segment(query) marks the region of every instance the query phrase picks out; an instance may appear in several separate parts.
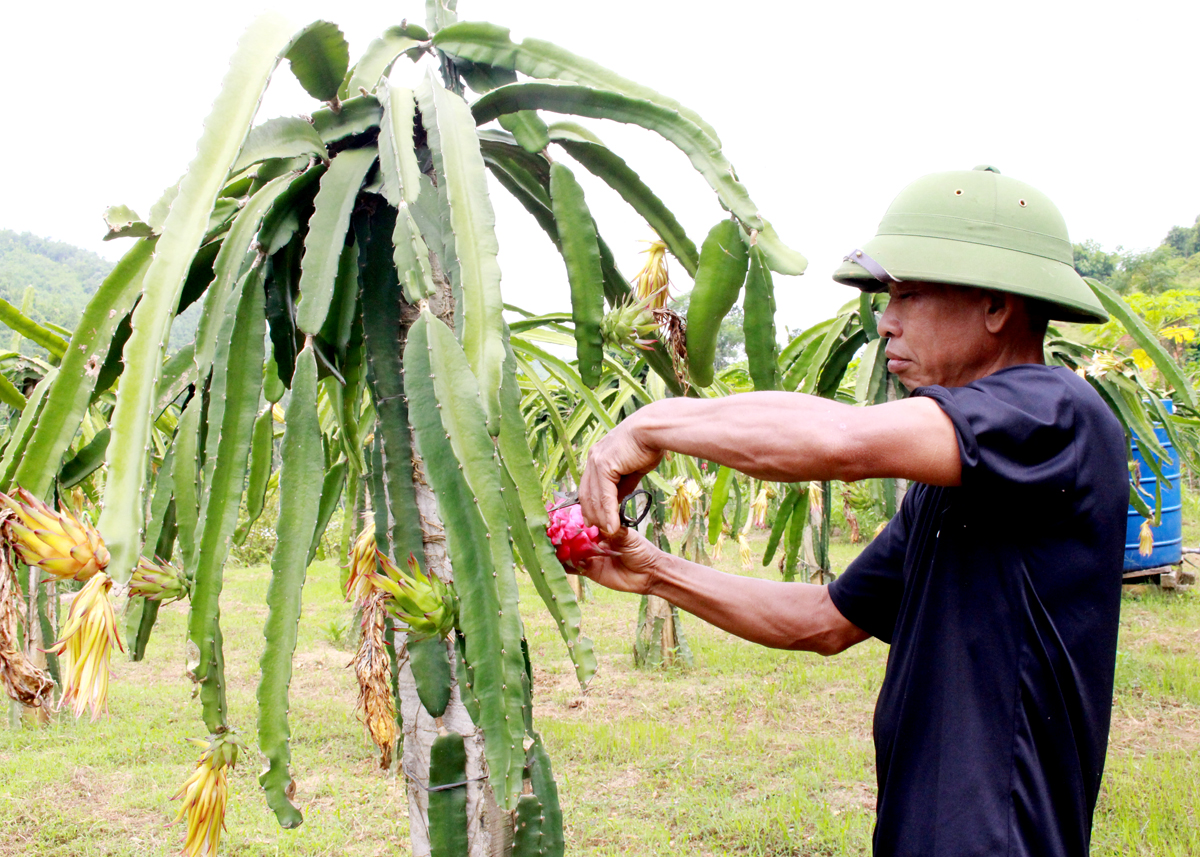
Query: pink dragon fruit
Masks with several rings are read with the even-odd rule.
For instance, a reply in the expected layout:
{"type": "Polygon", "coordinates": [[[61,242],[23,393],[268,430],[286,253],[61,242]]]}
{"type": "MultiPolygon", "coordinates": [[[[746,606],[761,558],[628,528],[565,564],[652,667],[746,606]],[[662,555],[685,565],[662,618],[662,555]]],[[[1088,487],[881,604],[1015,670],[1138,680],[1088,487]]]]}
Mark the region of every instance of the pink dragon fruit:
{"type": "Polygon", "coordinates": [[[599,529],[595,526],[586,526],[580,506],[576,504],[557,509],[548,506],[550,523],[547,529],[547,534],[551,542],[555,546],[558,559],[568,569],[579,570],[586,561],[598,556],[616,555],[615,551],[602,544],[599,529]]]}

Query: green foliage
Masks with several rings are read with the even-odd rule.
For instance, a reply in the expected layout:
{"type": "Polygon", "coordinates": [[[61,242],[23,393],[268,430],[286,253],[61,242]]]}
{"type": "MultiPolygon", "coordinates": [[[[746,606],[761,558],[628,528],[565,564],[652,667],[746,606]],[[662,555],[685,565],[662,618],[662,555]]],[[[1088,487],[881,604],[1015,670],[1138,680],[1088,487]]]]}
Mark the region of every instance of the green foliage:
{"type": "MultiPolygon", "coordinates": [[[[1088,241],[1075,246],[1076,268],[1082,275],[1093,277],[1120,294],[1177,362],[1194,374],[1198,355],[1196,335],[1200,328],[1200,216],[1191,227],[1173,226],[1161,245],[1149,251],[1122,253],[1120,246],[1113,254],[1102,251],[1096,242],[1088,241]]],[[[1150,370],[1151,366],[1145,352],[1127,337],[1127,331],[1119,319],[1111,319],[1107,324],[1082,334],[1091,344],[1132,356],[1143,371],[1150,370]]]]}
{"type": "Polygon", "coordinates": [[[1190,227],[1174,226],[1168,233],[1163,243],[1172,247],[1180,257],[1191,257],[1200,251],[1200,216],[1198,216],[1195,223],[1190,227]]]}
{"type": "Polygon", "coordinates": [[[550,188],[553,212],[558,228],[562,255],[565,261],[572,294],[573,322],[580,377],[590,387],[595,387],[599,380],[603,358],[603,343],[599,326],[604,313],[603,273],[595,225],[585,201],[583,190],[568,167],[557,161],[550,167],[550,188]]]}
{"type": "Polygon", "coordinates": [[[303,822],[302,815],[289,798],[296,788],[289,769],[291,760],[290,731],[287,715],[294,654],[301,611],[301,594],[310,559],[308,547],[318,522],[319,493],[313,490],[323,471],[322,440],[316,400],[316,363],[311,340],[298,356],[282,449],[283,467],[279,478],[281,503],[276,545],[272,557],[272,580],[267,594],[268,614],[264,630],[265,643],[260,661],[261,678],[257,695],[259,746],[268,763],[258,779],[282,827],[292,829],[303,822]]]}
{"type": "Polygon", "coordinates": [[[773,279],[758,247],[751,247],[750,252],[750,265],[745,287],[743,328],[749,373],[753,377],[755,390],[775,390],[778,386],[778,347],[775,322],[776,307],[773,279]]]}
{"type": "Polygon", "coordinates": [[[1089,240],[1074,245],[1076,270],[1083,276],[1096,278],[1123,295],[1133,292],[1157,293],[1180,288],[1200,288],[1200,216],[1191,227],[1174,226],[1158,247],[1142,252],[1124,252],[1120,246],[1113,252],[1103,251],[1097,242],[1089,240]]]}
{"type": "MultiPolygon", "coordinates": [[[[1200,323],[1200,289],[1171,289],[1158,293],[1133,292],[1124,295],[1126,301],[1142,318],[1150,329],[1162,335],[1162,331],[1183,327],[1195,330],[1200,323]]],[[[1093,342],[1096,346],[1113,348],[1118,346],[1127,334],[1125,328],[1116,319],[1111,319],[1096,331],[1093,342]]],[[[1174,349],[1177,360],[1182,356],[1182,346],[1192,338],[1182,333],[1178,338],[1170,338],[1178,348],[1174,349]]]]}
{"type": "Polygon", "coordinates": [[[333,101],[337,99],[339,87],[347,73],[349,64],[349,48],[341,31],[335,24],[325,21],[317,21],[302,29],[282,51],[282,56],[290,62],[292,72],[312,98],[323,101],[333,101]]]}
{"type": "Polygon", "coordinates": [[[1135,291],[1153,293],[1164,291],[1177,285],[1177,279],[1185,260],[1178,256],[1173,247],[1169,245],[1161,245],[1155,249],[1145,252],[1134,252],[1123,255],[1118,269],[1109,279],[1110,286],[1120,293],[1127,293],[1135,291]]]}
{"type": "Polygon", "coordinates": [[[1108,280],[1116,272],[1121,260],[1119,253],[1110,253],[1103,251],[1098,243],[1089,239],[1080,244],[1073,244],[1075,269],[1081,276],[1092,277],[1104,281],[1108,280]]]}
{"type": "Polygon", "coordinates": [[[523,759],[513,751],[523,739],[524,726],[521,714],[521,621],[514,593],[512,548],[507,537],[507,517],[494,447],[485,431],[485,419],[480,396],[466,356],[447,326],[426,311],[410,329],[404,353],[406,387],[415,441],[423,459],[446,526],[447,550],[456,571],[456,588],[460,604],[458,624],[466,638],[466,657],[474,675],[472,691],[480,704],[482,729],[494,739],[486,743],[490,779],[498,801],[510,801],[514,807],[519,796],[523,759]]]}

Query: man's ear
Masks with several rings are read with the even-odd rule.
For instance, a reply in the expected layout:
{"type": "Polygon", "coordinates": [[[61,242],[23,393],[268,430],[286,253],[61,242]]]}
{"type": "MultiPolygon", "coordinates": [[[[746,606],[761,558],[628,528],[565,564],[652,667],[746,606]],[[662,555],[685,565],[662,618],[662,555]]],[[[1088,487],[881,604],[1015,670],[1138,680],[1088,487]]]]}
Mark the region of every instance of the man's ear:
{"type": "Polygon", "coordinates": [[[985,317],[985,324],[988,332],[994,335],[1000,333],[1012,318],[1014,310],[1014,301],[1011,295],[1000,291],[986,290],[985,295],[986,304],[985,317]]]}

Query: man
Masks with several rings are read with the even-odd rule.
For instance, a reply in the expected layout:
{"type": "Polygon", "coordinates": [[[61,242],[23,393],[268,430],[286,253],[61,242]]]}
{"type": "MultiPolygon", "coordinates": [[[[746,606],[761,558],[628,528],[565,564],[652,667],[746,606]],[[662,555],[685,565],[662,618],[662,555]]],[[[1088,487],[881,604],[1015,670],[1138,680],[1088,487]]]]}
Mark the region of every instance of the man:
{"type": "Polygon", "coordinates": [[[891,295],[878,327],[887,344],[888,368],[913,395],[900,401],[860,409],[800,394],[754,393],[720,399],[669,399],[638,411],[593,448],[579,491],[585,517],[609,536],[618,556],[593,560],[584,573],[597,582],[619,590],[656,594],[723,629],[762,645],[834,654],[872,635],[891,645],[874,721],[879,791],[874,845],[875,855],[1087,855],[1109,728],[1128,488],[1123,430],[1091,386],[1068,370],[1044,366],[1042,344],[1048,318],[1102,322],[1106,313],[1074,270],[1065,225],[1051,201],[1031,187],[982,167],[924,177],[906,188],[891,205],[874,239],[852,253],[834,275],[837,281],[891,295]],[[660,552],[639,535],[619,528],[615,502],[669,450],[720,462],[759,478],[784,482],[900,476],[914,483],[890,524],[830,587],[790,584],[727,575],[660,552]]]}

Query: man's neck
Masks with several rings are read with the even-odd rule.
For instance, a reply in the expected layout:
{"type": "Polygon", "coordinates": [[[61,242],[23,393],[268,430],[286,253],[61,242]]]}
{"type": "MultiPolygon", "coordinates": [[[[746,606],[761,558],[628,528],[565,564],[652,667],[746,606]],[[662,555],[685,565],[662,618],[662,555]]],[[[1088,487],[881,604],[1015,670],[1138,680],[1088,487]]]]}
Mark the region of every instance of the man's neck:
{"type": "Polygon", "coordinates": [[[1040,342],[1035,346],[1031,343],[1011,344],[998,352],[995,357],[980,367],[977,374],[968,381],[962,383],[969,383],[982,378],[1004,369],[1020,365],[1045,365],[1044,351],[1040,342]]]}

